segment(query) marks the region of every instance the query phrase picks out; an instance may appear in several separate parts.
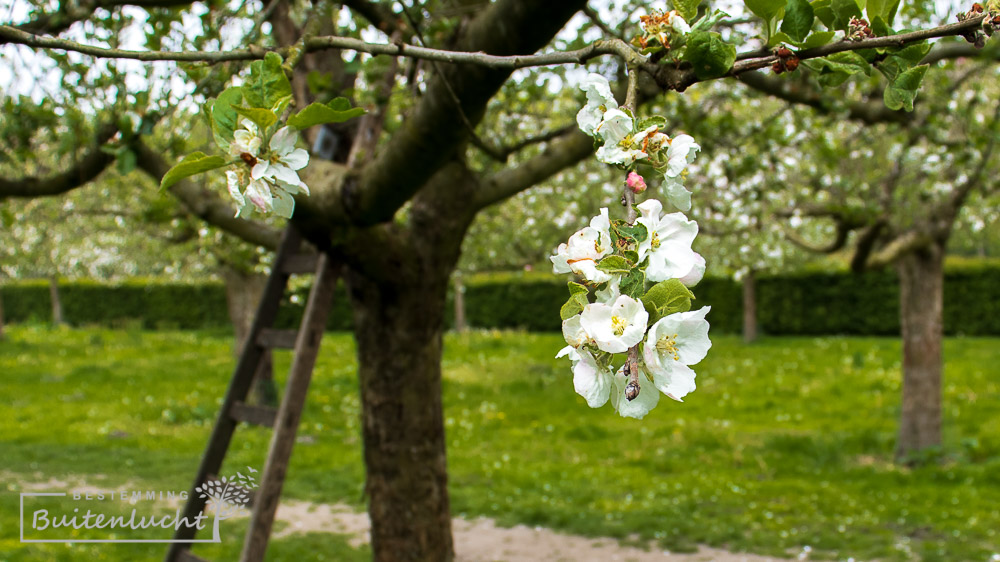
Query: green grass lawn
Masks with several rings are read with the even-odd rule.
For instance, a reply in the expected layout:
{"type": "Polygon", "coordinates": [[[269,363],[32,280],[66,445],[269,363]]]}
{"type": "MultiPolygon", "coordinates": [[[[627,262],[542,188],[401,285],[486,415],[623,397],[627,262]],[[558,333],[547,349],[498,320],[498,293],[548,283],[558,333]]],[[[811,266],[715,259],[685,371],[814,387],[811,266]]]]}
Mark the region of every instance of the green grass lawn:
{"type": "MultiPolygon", "coordinates": [[[[619,418],[609,406],[593,411],[573,392],[568,360],[553,358],[563,344],[558,334],[478,333],[446,338],[444,387],[452,504],[455,515],[492,517],[504,524],[542,525],[577,534],[617,537],[630,542],[654,539],[673,551],[692,549],[700,543],[759,553],[793,556],[808,544],[813,558],[905,560],[988,560],[1000,547],[1000,339],[950,339],[945,344],[945,447],[918,469],[897,468],[891,461],[901,381],[898,341],[872,338],[773,338],[748,346],[731,337],[716,337],[708,358],[697,367],[699,389],[680,404],[665,400],[642,422],[619,418]]],[[[0,345],[0,482],[6,489],[0,502],[0,560],[143,560],[161,557],[163,546],[22,544],[18,540],[18,493],[26,483],[56,479],[100,487],[181,490],[189,486],[233,366],[228,334],[219,332],[130,332],[93,329],[59,330],[18,325],[0,345]]],[[[347,334],[327,336],[315,375],[286,487],[286,496],[318,502],[346,502],[361,507],[363,476],[353,341],[347,334]]],[[[368,549],[351,549],[343,536],[311,533],[275,541],[270,559],[346,560],[370,558],[368,549]]],[[[240,428],[224,473],[263,465],[269,430],[240,428]]],[[[215,560],[231,559],[240,546],[240,523],[224,523],[224,545],[195,551],[215,560]]],[[[290,355],[278,354],[278,375],[287,371],[290,355]]]]}

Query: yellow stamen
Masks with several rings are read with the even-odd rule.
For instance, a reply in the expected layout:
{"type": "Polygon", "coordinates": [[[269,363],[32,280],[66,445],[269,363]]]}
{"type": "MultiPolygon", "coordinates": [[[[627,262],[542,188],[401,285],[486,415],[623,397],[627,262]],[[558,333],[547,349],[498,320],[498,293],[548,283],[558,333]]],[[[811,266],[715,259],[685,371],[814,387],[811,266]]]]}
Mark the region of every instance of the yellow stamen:
{"type": "Polygon", "coordinates": [[[651,246],[653,250],[657,249],[660,245],[660,239],[658,233],[654,231],[652,234],[651,242],[651,246]]]}
{"type": "Polygon", "coordinates": [[[627,325],[627,321],[619,316],[614,316],[612,319],[612,323],[613,331],[616,336],[622,336],[624,332],[627,325]]]}
{"type": "Polygon", "coordinates": [[[675,361],[679,361],[679,357],[678,350],[676,346],[676,341],[677,335],[676,333],[671,336],[664,336],[659,339],[656,344],[656,348],[659,353],[664,354],[672,355],[675,361]]]}

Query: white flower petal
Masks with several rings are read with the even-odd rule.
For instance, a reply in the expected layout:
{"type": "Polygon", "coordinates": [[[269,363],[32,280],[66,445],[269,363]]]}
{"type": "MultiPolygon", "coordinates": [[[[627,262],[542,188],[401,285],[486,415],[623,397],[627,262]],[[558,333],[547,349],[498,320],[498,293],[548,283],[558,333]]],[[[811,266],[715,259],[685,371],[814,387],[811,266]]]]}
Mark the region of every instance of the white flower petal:
{"type": "Polygon", "coordinates": [[[226,172],[227,182],[227,186],[229,193],[236,203],[241,207],[245,204],[245,199],[241,192],[242,187],[238,172],[230,170],[226,172]]]}
{"type": "Polygon", "coordinates": [[[246,195],[253,204],[263,213],[271,211],[273,198],[268,185],[265,181],[259,180],[252,180],[249,185],[246,191],[246,195]]]}
{"type": "Polygon", "coordinates": [[[679,402],[683,402],[682,398],[696,389],[695,378],[695,372],[688,366],[678,363],[673,366],[670,370],[663,372],[651,372],[654,386],[661,392],[670,398],[679,402]]]}
{"type": "Polygon", "coordinates": [[[288,167],[281,164],[271,164],[268,168],[268,173],[279,181],[291,184],[298,184],[300,180],[298,174],[288,167]]]}
{"type": "Polygon", "coordinates": [[[253,167],[251,171],[251,178],[254,180],[259,180],[265,176],[269,175],[269,164],[263,160],[259,160],[253,167]]]}
{"type": "Polygon", "coordinates": [[[590,339],[586,331],[582,326],[580,322],[581,316],[578,314],[562,322],[562,332],[567,343],[571,346],[577,348],[587,343],[590,339]]]}
{"type": "Polygon", "coordinates": [[[281,162],[293,170],[299,170],[303,168],[308,164],[309,158],[308,152],[304,149],[298,148],[279,158],[281,162]]]}
{"type": "Polygon", "coordinates": [[[679,279],[681,283],[688,287],[692,287],[698,284],[703,278],[706,271],[706,262],[703,256],[696,252],[694,252],[695,262],[690,271],[679,279]]]}
{"type": "Polygon", "coordinates": [[[581,360],[574,364],[573,370],[574,374],[574,390],[587,401],[588,406],[595,408],[602,406],[608,401],[612,385],[612,374],[598,364],[589,351],[584,351],[579,353],[581,360]]]}
{"type": "Polygon", "coordinates": [[[282,189],[274,189],[273,209],[274,213],[281,217],[290,219],[294,213],[295,202],[293,197],[282,189]]]}
{"type": "Polygon", "coordinates": [[[625,397],[625,390],[628,380],[623,373],[624,367],[616,373],[614,380],[615,388],[615,408],[621,416],[630,418],[641,419],[658,404],[660,393],[652,382],[647,378],[640,366],[639,382],[640,390],[636,398],[630,401],[625,397]]]}
{"type": "Polygon", "coordinates": [[[619,109],[610,109],[604,115],[603,120],[598,129],[598,131],[607,144],[617,144],[627,137],[632,132],[633,126],[633,119],[619,109]]]}
{"type": "Polygon", "coordinates": [[[275,152],[280,156],[284,156],[294,149],[294,145],[297,138],[297,132],[288,125],[275,132],[270,141],[270,149],[275,152]]]}

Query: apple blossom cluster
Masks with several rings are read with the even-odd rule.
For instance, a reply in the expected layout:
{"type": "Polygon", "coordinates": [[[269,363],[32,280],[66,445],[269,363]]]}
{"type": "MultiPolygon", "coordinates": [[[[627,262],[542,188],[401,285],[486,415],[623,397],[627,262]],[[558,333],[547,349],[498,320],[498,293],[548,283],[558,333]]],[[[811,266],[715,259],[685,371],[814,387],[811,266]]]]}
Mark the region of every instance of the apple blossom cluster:
{"type": "MultiPolygon", "coordinates": [[[[678,401],[695,389],[695,373],[691,367],[703,359],[711,346],[706,317],[711,307],[691,311],[691,289],[705,275],[705,260],[691,248],[699,227],[681,212],[665,213],[659,200],[649,199],[635,206],[634,221],[610,218],[607,207],[560,246],[551,258],[554,272],[574,274],[580,282],[569,282],[570,297],[561,310],[563,335],[568,345],[557,354],[572,361],[574,388],[594,409],[610,402],[619,415],[640,419],[658,404],[660,393],[678,401]]],[[[680,178],[699,148],[687,134],[672,139],[658,129],[666,121],[661,119],[637,128],[631,115],[618,107],[606,79],[592,73],[582,85],[588,102],[578,115],[580,129],[605,143],[597,151],[598,160],[627,169],[625,189],[637,194],[647,190],[644,178],[633,169],[639,160],[647,162],[670,179],[680,178]]],[[[690,209],[690,194],[680,202],[690,209]]],[[[666,182],[667,195],[671,198],[671,181],[666,182]]]]}
{"type": "Polygon", "coordinates": [[[250,119],[241,119],[242,128],[235,131],[233,140],[229,145],[228,154],[235,159],[230,170],[226,171],[228,191],[237,204],[236,217],[248,218],[254,206],[262,213],[272,212],[284,218],[291,218],[295,204],[293,196],[299,193],[309,195],[308,187],[300,180],[297,172],[308,164],[309,156],[306,150],[294,146],[299,133],[287,125],[277,130],[267,138],[250,119]]]}
{"type": "Polygon", "coordinates": [[[623,108],[619,107],[613,95],[608,81],[601,75],[589,74],[580,86],[587,94],[587,104],[577,113],[577,121],[581,130],[603,144],[597,149],[596,156],[599,161],[630,170],[638,161],[648,165],[663,175],[665,196],[669,202],[680,210],[687,211],[691,206],[691,193],[683,186],[687,165],[694,161],[700,147],[690,135],[682,134],[672,138],[660,130],[666,123],[662,117],[655,117],[637,121],[623,108]]]}
{"type": "Polygon", "coordinates": [[[648,15],[640,16],[640,23],[644,33],[635,37],[632,43],[644,50],[658,43],[661,47],[669,49],[671,45],[671,38],[676,46],[691,30],[689,24],[675,9],[668,12],[656,11],[648,15]]]}

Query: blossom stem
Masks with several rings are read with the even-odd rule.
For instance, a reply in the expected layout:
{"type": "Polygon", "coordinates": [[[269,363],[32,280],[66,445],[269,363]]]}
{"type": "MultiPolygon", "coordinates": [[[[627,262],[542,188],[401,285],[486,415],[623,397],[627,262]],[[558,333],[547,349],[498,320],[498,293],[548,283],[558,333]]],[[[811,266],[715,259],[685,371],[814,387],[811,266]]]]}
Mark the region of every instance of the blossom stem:
{"type": "Polygon", "coordinates": [[[625,390],[626,398],[630,401],[635,399],[638,395],[641,389],[638,373],[638,345],[631,347],[628,351],[628,357],[625,370],[628,377],[628,382],[625,390]]]}

